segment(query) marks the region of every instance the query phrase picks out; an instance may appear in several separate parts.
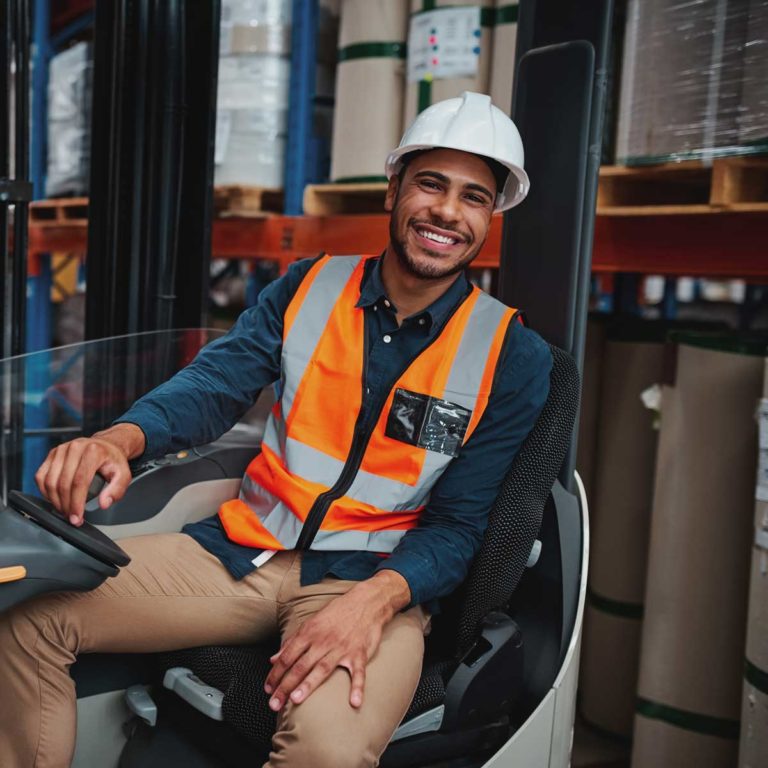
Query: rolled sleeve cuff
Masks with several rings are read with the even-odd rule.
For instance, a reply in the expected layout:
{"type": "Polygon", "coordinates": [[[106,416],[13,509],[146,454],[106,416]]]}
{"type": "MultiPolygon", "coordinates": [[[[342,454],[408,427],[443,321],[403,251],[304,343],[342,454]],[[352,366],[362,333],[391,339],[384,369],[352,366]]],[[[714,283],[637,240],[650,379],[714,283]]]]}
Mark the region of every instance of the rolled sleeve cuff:
{"type": "Polygon", "coordinates": [[[145,451],[138,459],[149,459],[158,457],[167,453],[170,449],[171,439],[170,431],[167,422],[164,417],[153,409],[145,405],[139,405],[132,408],[125,414],[114,421],[113,425],[121,423],[130,423],[140,428],[145,435],[145,451]]]}
{"type": "Polygon", "coordinates": [[[383,560],[381,564],[377,566],[376,572],[383,570],[393,570],[400,574],[406,581],[409,587],[411,599],[409,603],[403,610],[407,610],[415,606],[431,601],[433,594],[428,594],[435,591],[429,589],[429,584],[425,582],[424,574],[430,573],[430,565],[427,560],[410,552],[407,556],[394,554],[383,560]]]}

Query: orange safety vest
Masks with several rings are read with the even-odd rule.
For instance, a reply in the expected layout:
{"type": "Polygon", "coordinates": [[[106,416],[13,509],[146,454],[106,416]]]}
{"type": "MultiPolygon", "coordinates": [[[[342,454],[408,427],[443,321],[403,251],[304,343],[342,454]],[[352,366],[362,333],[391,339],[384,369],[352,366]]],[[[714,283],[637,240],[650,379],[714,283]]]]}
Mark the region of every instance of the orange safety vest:
{"type": "Polygon", "coordinates": [[[363,400],[365,345],[364,309],[357,307],[367,257],[321,257],[306,274],[284,315],[280,395],[268,419],[260,453],[248,465],[239,497],[220,506],[219,515],[230,541],[267,550],[299,549],[392,551],[408,529],[414,528],[436,481],[471,436],[486,407],[506,334],[516,312],[474,287],[434,339],[400,374],[379,409],[378,419],[367,429],[357,422],[363,400]]]}

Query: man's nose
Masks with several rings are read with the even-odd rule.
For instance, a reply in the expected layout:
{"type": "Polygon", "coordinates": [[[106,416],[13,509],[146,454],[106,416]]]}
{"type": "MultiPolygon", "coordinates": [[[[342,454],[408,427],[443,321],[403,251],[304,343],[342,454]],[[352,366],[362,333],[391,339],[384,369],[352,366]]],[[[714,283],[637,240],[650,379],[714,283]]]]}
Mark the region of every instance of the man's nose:
{"type": "Polygon", "coordinates": [[[447,223],[454,223],[460,219],[460,208],[459,201],[457,196],[449,193],[446,193],[435,198],[430,208],[434,217],[447,223]]]}

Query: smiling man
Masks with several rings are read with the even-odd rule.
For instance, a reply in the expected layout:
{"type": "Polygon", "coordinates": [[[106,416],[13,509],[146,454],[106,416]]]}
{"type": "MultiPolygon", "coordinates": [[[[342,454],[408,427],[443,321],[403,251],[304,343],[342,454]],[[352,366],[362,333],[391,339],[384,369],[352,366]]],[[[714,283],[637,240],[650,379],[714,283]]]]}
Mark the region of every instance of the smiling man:
{"type": "Polygon", "coordinates": [[[520,323],[517,313],[471,285],[464,273],[485,242],[493,213],[520,203],[528,189],[520,139],[514,124],[483,95],[467,93],[423,111],[387,160],[390,240],[381,256],[325,257],[299,262],[261,294],[258,304],[244,313],[228,335],[206,347],[186,369],[136,403],[114,426],[89,438],[66,443],[51,452],[36,476],[41,490],[76,526],[82,521],[86,491],[96,471],[109,480],[99,499],[104,508],[123,495],[130,479],[127,459],[153,456],[210,441],[231,427],[264,388],[277,382],[278,399],[267,423],[262,447],[247,469],[239,497],[223,504],[217,514],[176,534],[159,534],[120,541],[133,560],[118,576],[91,593],[47,596],[23,605],[0,621],[0,766],[64,766],[72,757],[75,728],[75,693],[67,670],[79,652],[149,651],[202,645],[256,642],[279,631],[283,639],[265,686],[279,721],[268,766],[374,766],[407,709],[418,681],[429,618],[464,578],[482,540],[488,513],[505,474],[538,415],[548,393],[550,355],[543,341],[520,323]]]}

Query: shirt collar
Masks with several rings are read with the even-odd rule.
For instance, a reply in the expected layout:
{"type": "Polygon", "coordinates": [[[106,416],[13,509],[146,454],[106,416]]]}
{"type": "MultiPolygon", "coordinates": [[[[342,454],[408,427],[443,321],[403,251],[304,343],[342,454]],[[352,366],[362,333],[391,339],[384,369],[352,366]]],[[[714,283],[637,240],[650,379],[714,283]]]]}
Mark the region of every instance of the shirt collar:
{"type": "MultiPolygon", "coordinates": [[[[435,324],[440,325],[444,323],[455,308],[471,290],[471,285],[463,272],[440,297],[413,319],[425,318],[427,327],[435,324]]],[[[366,265],[361,287],[360,297],[356,306],[362,308],[370,307],[388,298],[381,276],[381,266],[382,256],[368,260],[366,265]]]]}

